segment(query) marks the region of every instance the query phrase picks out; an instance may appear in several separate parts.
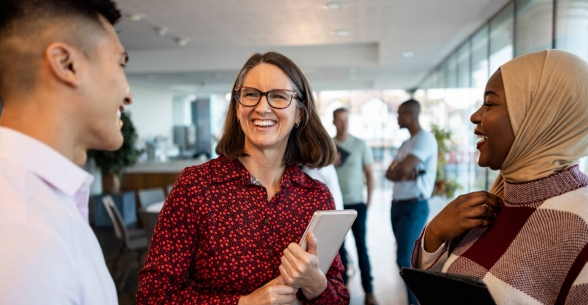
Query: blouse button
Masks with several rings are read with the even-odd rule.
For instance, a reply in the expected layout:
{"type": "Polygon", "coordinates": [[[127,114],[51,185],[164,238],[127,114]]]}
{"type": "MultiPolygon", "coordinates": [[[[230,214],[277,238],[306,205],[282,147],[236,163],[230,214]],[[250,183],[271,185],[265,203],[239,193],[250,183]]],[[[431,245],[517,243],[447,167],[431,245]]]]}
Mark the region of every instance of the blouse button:
{"type": "Polygon", "coordinates": [[[268,220],[267,218],[262,221],[266,224],[270,223],[269,222],[269,218],[268,220]]]}

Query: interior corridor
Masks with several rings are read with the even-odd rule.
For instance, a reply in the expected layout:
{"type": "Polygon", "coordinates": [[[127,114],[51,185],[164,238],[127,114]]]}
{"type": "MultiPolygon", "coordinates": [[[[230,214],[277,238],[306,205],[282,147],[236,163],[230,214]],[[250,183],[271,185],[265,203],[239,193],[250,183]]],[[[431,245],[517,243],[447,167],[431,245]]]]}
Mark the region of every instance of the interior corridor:
{"type": "MultiPolygon", "coordinates": [[[[368,220],[367,235],[368,248],[372,270],[374,292],[381,305],[407,305],[407,297],[405,287],[396,264],[396,245],[392,230],[390,219],[390,213],[392,193],[391,189],[376,189],[373,201],[368,211],[368,220]]],[[[361,280],[358,267],[355,246],[352,234],[348,234],[345,245],[349,256],[354,264],[354,271],[353,276],[350,280],[349,288],[351,297],[351,305],[364,305],[364,294],[361,284],[361,280]]],[[[429,220],[441,210],[448,201],[439,197],[433,197],[429,202],[430,211],[429,216],[429,220]]]]}

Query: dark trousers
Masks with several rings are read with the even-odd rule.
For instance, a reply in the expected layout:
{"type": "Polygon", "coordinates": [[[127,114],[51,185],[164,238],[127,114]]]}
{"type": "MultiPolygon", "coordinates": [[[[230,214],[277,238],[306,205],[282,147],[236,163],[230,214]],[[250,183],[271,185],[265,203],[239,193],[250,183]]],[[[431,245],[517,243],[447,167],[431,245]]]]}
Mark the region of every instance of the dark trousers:
{"type": "MultiPolygon", "coordinates": [[[[392,204],[391,213],[392,229],[397,242],[397,263],[399,268],[406,267],[410,269],[412,253],[416,241],[419,237],[423,229],[427,219],[429,211],[428,200],[422,200],[411,203],[404,203],[392,204]]],[[[407,288],[409,304],[418,304],[417,300],[413,293],[407,288]]]]}
{"type": "MultiPolygon", "coordinates": [[[[365,293],[373,293],[371,268],[367,251],[366,240],[366,225],[367,209],[364,203],[357,204],[344,205],[344,209],[352,209],[357,211],[357,217],[351,228],[355,241],[357,250],[359,267],[360,269],[362,284],[365,293]]],[[[343,263],[346,268],[347,266],[347,259],[345,256],[343,263]]],[[[345,271],[344,278],[345,284],[347,281],[347,276],[345,271]]]]}

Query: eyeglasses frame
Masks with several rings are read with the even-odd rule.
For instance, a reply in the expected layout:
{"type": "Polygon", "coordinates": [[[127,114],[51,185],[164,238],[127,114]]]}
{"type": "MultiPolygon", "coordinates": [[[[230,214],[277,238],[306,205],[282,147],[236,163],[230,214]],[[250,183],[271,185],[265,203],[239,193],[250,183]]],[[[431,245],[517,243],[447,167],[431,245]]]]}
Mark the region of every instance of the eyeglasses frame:
{"type": "Polygon", "coordinates": [[[256,88],[245,86],[239,86],[234,88],[234,91],[236,91],[239,93],[235,96],[240,105],[244,106],[245,107],[256,107],[260,102],[263,96],[265,96],[267,101],[271,108],[278,109],[284,109],[288,108],[291,104],[293,98],[296,97],[298,100],[298,95],[296,91],[287,89],[273,89],[269,91],[265,92],[262,91],[256,88]],[[274,107],[269,100],[268,94],[272,91],[276,91],[274,90],[279,90],[286,91],[292,93],[290,100],[287,106],[283,107],[274,107]],[[258,90],[261,94],[257,103],[253,105],[245,105],[241,103],[239,95],[240,95],[240,90],[243,89],[253,89],[258,90]]]}

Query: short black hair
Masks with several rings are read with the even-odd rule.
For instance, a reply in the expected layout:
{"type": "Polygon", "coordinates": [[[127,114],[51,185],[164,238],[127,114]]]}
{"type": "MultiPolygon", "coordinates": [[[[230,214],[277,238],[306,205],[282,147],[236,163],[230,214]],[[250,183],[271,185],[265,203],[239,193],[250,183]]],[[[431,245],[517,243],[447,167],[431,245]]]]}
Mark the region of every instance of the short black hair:
{"type": "Polygon", "coordinates": [[[54,40],[61,39],[78,47],[86,53],[90,47],[88,41],[88,28],[104,28],[100,16],[113,25],[121,18],[121,13],[113,0],[1,0],[0,8],[0,94],[3,93],[8,82],[21,88],[30,89],[34,84],[40,61],[43,55],[43,48],[54,40]],[[51,30],[56,33],[53,38],[46,37],[51,30]]]}
{"type": "Polygon", "coordinates": [[[347,113],[348,111],[348,109],[344,107],[340,107],[342,108],[339,108],[333,111],[333,119],[335,119],[335,118],[337,114],[337,113],[342,112],[343,112],[347,113]]]}
{"type": "Polygon", "coordinates": [[[68,16],[74,16],[83,17],[100,25],[99,14],[113,25],[121,18],[121,14],[114,1],[110,0],[4,0],[0,2],[0,36],[3,36],[4,32],[8,31],[14,26],[15,22],[21,21],[26,21],[33,18],[44,17],[52,17],[56,18],[68,16]]]}
{"type": "Polygon", "coordinates": [[[421,113],[420,112],[421,107],[419,102],[414,99],[409,99],[401,104],[400,107],[409,107],[412,111],[410,112],[414,115],[412,116],[417,116],[421,113]]]}

